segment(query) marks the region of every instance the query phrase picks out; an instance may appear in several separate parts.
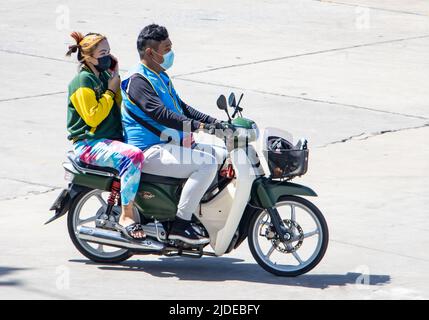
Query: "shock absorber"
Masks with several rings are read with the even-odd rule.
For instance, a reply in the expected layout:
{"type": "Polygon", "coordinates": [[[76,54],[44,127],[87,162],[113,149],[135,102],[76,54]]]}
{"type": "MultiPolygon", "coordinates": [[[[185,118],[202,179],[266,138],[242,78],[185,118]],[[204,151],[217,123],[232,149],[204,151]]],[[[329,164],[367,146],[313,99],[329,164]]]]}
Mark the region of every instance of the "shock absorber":
{"type": "Polygon", "coordinates": [[[110,220],[110,215],[114,205],[115,205],[117,200],[119,199],[120,193],[120,186],[121,188],[120,181],[114,181],[113,180],[110,192],[111,191],[107,201],[107,206],[105,214],[107,215],[107,220],[110,220]]]}

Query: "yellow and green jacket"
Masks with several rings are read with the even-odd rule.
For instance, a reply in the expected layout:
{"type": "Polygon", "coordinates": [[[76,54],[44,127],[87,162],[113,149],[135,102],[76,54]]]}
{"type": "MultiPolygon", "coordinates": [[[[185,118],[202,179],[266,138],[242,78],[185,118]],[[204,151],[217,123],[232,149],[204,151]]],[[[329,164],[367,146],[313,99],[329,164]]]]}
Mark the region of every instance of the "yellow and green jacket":
{"type": "Polygon", "coordinates": [[[102,138],[114,140],[122,140],[122,130],[120,106],[121,106],[122,98],[120,93],[116,94],[108,89],[108,82],[110,75],[107,71],[100,73],[99,79],[87,66],[83,66],[79,72],[71,82],[68,87],[67,129],[69,133],[68,139],[74,142],[83,139],[100,139],[102,138]]]}

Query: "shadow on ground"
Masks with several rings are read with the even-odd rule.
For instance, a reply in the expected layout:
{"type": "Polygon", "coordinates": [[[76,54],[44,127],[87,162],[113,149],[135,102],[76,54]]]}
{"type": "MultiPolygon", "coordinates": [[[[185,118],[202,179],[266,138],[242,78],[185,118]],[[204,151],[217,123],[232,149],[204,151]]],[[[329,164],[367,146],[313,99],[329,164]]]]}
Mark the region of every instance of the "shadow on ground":
{"type": "Polygon", "coordinates": [[[8,267],[0,266],[0,286],[15,286],[20,285],[23,283],[21,281],[17,280],[2,280],[3,277],[8,276],[16,272],[24,270],[28,270],[26,268],[22,268],[8,267]]]}
{"type": "MultiPolygon", "coordinates": [[[[96,265],[101,270],[111,271],[136,272],[145,272],[155,277],[166,278],[178,278],[179,280],[194,281],[226,281],[230,280],[260,283],[276,285],[283,285],[313,288],[325,289],[331,286],[343,286],[357,284],[362,284],[361,280],[364,276],[360,273],[332,274],[307,274],[293,278],[279,277],[271,274],[262,269],[259,265],[250,263],[244,263],[242,259],[221,257],[215,258],[206,258],[196,259],[179,257],[161,258],[154,261],[134,260],[126,261],[119,264],[100,264],[87,260],[69,260],[70,262],[83,263],[90,265],[96,265]]],[[[388,275],[370,275],[365,284],[374,286],[388,284],[392,278],[388,275]]]]}

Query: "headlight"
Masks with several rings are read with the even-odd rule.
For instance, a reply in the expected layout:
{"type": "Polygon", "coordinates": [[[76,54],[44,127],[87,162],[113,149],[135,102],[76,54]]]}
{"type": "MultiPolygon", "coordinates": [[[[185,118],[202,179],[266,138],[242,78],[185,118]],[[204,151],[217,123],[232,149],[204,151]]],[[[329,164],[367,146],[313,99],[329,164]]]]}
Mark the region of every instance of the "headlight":
{"type": "Polygon", "coordinates": [[[247,138],[249,142],[257,140],[259,136],[259,130],[256,124],[253,124],[251,129],[241,128],[237,128],[234,135],[240,140],[244,140],[243,141],[247,138]]]}
{"type": "Polygon", "coordinates": [[[236,128],[234,135],[239,139],[244,139],[246,138],[248,134],[248,130],[244,128],[236,128]]]}

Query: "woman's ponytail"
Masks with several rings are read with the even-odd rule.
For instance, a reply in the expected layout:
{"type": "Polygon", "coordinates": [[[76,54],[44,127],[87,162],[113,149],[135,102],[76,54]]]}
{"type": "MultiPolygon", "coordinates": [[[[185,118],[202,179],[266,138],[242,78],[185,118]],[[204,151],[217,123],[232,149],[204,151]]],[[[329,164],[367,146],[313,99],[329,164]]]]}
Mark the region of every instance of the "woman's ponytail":
{"type": "Polygon", "coordinates": [[[75,40],[76,44],[71,45],[68,47],[69,49],[66,54],[66,56],[71,56],[71,54],[77,52],[80,48],[80,42],[83,40],[84,36],[79,32],[74,31],[69,35],[75,40]]]}
{"type": "Polygon", "coordinates": [[[103,35],[96,33],[89,33],[83,37],[82,33],[74,31],[69,35],[74,39],[76,43],[68,47],[69,49],[66,54],[66,56],[69,56],[73,53],[77,52],[77,57],[79,62],[82,62],[83,58],[82,54],[86,55],[90,55],[96,48],[99,42],[107,38],[103,35]]]}

